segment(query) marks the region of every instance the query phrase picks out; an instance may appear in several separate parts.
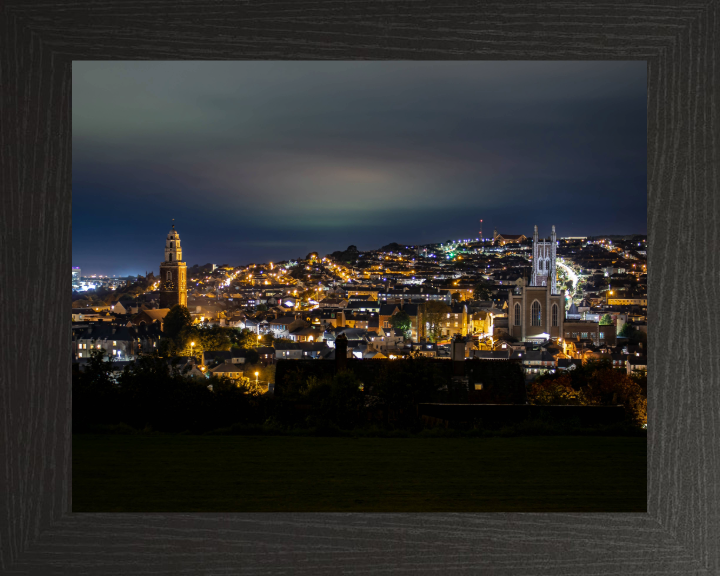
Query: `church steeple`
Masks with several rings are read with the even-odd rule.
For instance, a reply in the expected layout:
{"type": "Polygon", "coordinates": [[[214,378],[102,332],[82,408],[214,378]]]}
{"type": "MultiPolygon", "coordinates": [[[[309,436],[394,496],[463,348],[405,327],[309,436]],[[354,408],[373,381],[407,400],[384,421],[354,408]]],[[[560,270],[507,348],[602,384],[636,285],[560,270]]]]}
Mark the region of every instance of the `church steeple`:
{"type": "Polygon", "coordinates": [[[166,238],[165,253],[165,262],[177,262],[182,261],[182,253],[179,235],[175,229],[174,224],[173,224],[171,229],[166,238]]]}
{"type": "Polygon", "coordinates": [[[533,268],[531,286],[550,286],[550,294],[557,295],[556,272],[556,236],[555,227],[553,224],[551,235],[549,241],[545,238],[541,241],[539,239],[537,226],[534,227],[533,244],[533,268]]]}
{"type": "Polygon", "coordinates": [[[177,304],[186,306],[187,302],[186,263],[182,261],[182,252],[179,235],[173,223],[171,229],[166,237],[165,248],[165,258],[160,267],[160,304],[161,308],[170,308],[177,304]]]}

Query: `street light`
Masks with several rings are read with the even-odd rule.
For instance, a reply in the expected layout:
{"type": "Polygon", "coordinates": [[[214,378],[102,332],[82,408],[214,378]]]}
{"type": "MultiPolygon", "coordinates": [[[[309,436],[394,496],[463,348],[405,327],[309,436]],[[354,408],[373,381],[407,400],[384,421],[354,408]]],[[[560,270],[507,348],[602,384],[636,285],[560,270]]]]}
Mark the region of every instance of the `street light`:
{"type": "Polygon", "coordinates": [[[256,379],[256,388],[258,385],[258,376],[259,372],[256,371],[255,373],[256,379]]]}

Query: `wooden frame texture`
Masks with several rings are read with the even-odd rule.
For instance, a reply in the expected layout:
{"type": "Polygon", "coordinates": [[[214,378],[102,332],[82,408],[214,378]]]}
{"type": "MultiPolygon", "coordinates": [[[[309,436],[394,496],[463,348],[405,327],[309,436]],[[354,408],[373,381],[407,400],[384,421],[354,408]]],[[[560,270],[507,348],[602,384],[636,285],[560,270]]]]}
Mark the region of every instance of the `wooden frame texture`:
{"type": "Polygon", "coordinates": [[[49,3],[13,0],[0,4],[0,189],[5,208],[0,211],[2,375],[0,379],[0,572],[10,574],[171,574],[415,574],[620,575],[720,574],[720,356],[712,302],[718,302],[718,215],[720,114],[719,2],[643,1],[508,3],[403,1],[371,2],[354,1],[104,0],[49,3]],[[650,278],[648,514],[72,514],[70,341],[67,267],[71,264],[71,61],[88,59],[342,59],[645,60],[648,66],[648,201],[650,278]]]}

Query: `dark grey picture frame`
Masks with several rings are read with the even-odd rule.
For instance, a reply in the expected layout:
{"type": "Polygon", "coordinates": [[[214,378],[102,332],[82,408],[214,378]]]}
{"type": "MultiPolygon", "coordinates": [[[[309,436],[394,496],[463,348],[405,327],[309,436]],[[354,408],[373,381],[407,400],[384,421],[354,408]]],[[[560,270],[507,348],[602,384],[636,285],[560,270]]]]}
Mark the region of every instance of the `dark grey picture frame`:
{"type": "Polygon", "coordinates": [[[717,225],[720,160],[720,22],[717,2],[560,2],[488,4],[480,2],[280,2],[171,0],[29,3],[13,0],[0,4],[0,193],[4,201],[0,216],[1,375],[0,386],[0,572],[4,574],[381,574],[385,573],[426,574],[603,575],[720,574],[720,357],[716,346],[718,331],[711,306],[716,302],[719,234],[717,225]],[[648,67],[648,199],[651,343],[649,354],[648,513],[635,514],[72,514],[69,268],[71,261],[71,63],[87,59],[334,59],[645,60],[648,67]]]}

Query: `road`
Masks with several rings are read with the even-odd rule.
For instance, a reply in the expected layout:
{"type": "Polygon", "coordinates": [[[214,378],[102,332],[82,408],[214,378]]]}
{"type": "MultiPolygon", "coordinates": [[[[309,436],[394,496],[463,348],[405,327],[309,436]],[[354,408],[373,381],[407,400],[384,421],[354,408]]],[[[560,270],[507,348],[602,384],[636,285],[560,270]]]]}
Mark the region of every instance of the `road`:
{"type": "Polygon", "coordinates": [[[573,289],[569,296],[568,301],[571,302],[574,297],[577,290],[579,277],[578,276],[573,269],[556,259],[556,265],[564,270],[569,279],[573,281],[573,289]]]}

